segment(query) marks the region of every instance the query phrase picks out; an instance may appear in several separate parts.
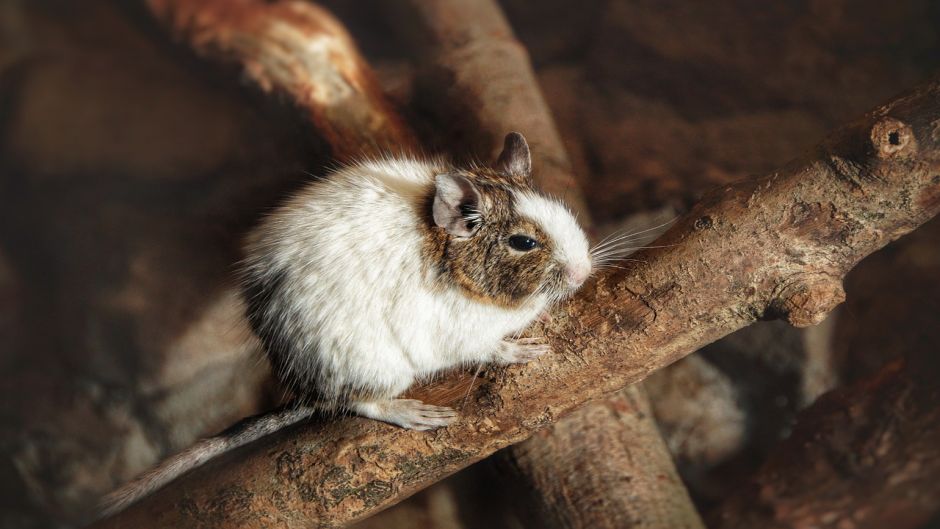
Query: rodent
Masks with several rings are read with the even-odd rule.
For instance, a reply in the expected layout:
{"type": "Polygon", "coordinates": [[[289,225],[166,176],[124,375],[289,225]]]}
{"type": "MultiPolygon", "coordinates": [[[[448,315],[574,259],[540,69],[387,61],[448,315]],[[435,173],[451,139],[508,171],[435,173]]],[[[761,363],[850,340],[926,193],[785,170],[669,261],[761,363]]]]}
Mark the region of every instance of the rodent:
{"type": "Polygon", "coordinates": [[[417,381],[427,379],[448,368],[467,364],[527,362],[550,350],[540,340],[511,340],[552,304],[572,294],[593,272],[587,237],[570,211],[560,202],[539,193],[533,188],[530,150],[523,135],[514,132],[506,135],[503,151],[494,165],[456,168],[436,159],[390,158],[354,163],[311,183],[262,220],[248,236],[240,273],[248,320],[263,345],[276,377],[295,399],[294,406],[252,418],[234,430],[197,443],[106,498],[104,515],[117,511],[216,455],[253,441],[320,411],[346,411],[409,429],[424,430],[447,426],[458,417],[453,409],[397,397],[417,381]]]}

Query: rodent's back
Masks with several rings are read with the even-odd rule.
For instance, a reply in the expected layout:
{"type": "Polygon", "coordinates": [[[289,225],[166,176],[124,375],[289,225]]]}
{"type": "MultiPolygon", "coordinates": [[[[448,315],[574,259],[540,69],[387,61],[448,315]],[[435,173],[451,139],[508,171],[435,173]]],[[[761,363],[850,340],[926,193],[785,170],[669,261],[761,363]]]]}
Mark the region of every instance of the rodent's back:
{"type": "Polygon", "coordinates": [[[248,271],[258,264],[261,272],[271,267],[284,268],[296,265],[294,260],[302,256],[355,257],[384,249],[375,243],[367,244],[372,237],[387,240],[416,237],[416,206],[432,184],[436,166],[432,163],[413,160],[390,161],[369,161],[344,168],[306,186],[263,220],[247,239],[245,264],[248,271]]]}
{"type": "Polygon", "coordinates": [[[263,342],[275,371],[289,389],[302,394],[316,390],[315,399],[329,402],[357,392],[371,393],[408,376],[387,361],[395,353],[376,346],[395,342],[386,325],[378,325],[398,297],[425,284],[426,270],[420,256],[421,234],[420,202],[433,184],[434,164],[407,160],[398,162],[369,162],[348,167],[306,187],[265,219],[249,237],[242,273],[249,320],[263,342]],[[349,363],[372,364],[379,370],[371,380],[364,380],[349,363]]]}

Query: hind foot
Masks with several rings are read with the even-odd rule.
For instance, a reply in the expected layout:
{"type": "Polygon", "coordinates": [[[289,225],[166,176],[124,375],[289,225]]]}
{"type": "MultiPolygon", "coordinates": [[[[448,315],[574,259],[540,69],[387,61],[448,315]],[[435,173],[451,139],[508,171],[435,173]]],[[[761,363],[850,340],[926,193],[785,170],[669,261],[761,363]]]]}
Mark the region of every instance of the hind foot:
{"type": "Polygon", "coordinates": [[[551,347],[547,344],[543,338],[534,337],[536,338],[523,338],[516,341],[503,340],[500,344],[496,352],[496,361],[503,364],[522,363],[530,362],[551,351],[551,347]]]}
{"type": "Polygon", "coordinates": [[[451,408],[432,405],[413,399],[394,399],[383,401],[358,402],[350,405],[350,409],[362,416],[376,420],[392,424],[408,429],[421,431],[434,429],[452,424],[457,418],[457,412],[451,408]]]}

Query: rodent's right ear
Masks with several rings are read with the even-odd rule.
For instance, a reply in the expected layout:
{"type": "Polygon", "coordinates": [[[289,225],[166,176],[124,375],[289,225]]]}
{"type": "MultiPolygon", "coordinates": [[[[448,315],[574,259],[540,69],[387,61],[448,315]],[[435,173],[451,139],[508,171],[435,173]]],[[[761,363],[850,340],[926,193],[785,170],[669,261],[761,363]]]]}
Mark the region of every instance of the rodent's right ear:
{"type": "Polygon", "coordinates": [[[497,168],[506,175],[514,178],[526,184],[531,184],[531,158],[530,149],[524,136],[518,132],[511,132],[504,138],[504,147],[496,163],[497,168]]]}
{"type": "Polygon", "coordinates": [[[481,221],[479,208],[480,204],[480,194],[474,185],[465,177],[458,175],[445,173],[437,175],[435,179],[436,190],[433,205],[433,217],[436,225],[445,229],[449,234],[460,237],[468,237],[475,232],[481,221]]]}

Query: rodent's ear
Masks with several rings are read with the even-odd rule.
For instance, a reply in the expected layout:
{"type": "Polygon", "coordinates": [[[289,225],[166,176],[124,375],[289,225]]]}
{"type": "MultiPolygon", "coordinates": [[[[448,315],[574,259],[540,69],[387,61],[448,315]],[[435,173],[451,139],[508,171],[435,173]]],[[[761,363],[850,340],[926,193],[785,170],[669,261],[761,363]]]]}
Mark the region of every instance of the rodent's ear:
{"type": "Polygon", "coordinates": [[[445,229],[449,234],[460,237],[468,237],[474,233],[481,221],[479,209],[480,203],[480,195],[475,186],[465,177],[458,175],[445,173],[437,175],[435,180],[436,190],[433,205],[433,217],[436,225],[445,229]]]}
{"type": "Polygon", "coordinates": [[[507,175],[521,180],[527,183],[531,174],[531,156],[529,147],[523,135],[518,132],[511,132],[505,137],[503,150],[499,156],[497,163],[497,169],[507,175]]]}

